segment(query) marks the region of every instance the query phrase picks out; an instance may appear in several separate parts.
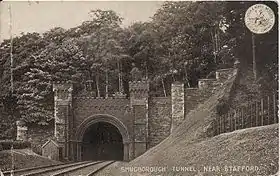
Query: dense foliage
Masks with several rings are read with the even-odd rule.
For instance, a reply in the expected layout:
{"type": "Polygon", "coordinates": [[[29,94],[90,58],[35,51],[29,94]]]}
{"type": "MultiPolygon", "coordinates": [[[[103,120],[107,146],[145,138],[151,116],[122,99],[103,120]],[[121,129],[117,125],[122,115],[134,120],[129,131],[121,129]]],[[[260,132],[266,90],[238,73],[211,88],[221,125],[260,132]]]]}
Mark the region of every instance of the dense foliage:
{"type": "MultiPolygon", "coordinates": [[[[246,9],[255,2],[181,2],[165,2],[157,11],[150,22],[135,23],[128,27],[121,27],[122,18],[112,11],[95,10],[90,12],[91,20],[83,23],[79,26],[67,30],[57,27],[42,34],[34,33],[23,34],[13,39],[14,79],[14,92],[11,94],[10,83],[10,40],[4,40],[0,46],[0,92],[5,111],[8,115],[7,119],[11,117],[43,125],[53,118],[52,110],[53,104],[52,81],[61,80],[71,80],[75,83],[76,93],[80,93],[87,89],[97,96],[109,96],[115,92],[123,92],[128,93],[128,83],[131,78],[131,70],[134,64],[151,83],[153,94],[157,96],[169,96],[170,86],[173,81],[183,81],[189,87],[196,86],[198,78],[204,77],[211,77],[213,71],[218,68],[232,67],[235,58],[239,58],[244,68],[251,67],[252,60],[251,39],[251,34],[244,24],[244,17],[246,9]]],[[[276,17],[276,23],[273,29],[267,34],[256,36],[256,47],[258,70],[261,80],[265,86],[264,80],[277,85],[278,75],[278,40],[278,27],[277,4],[273,2],[264,2],[274,10],[276,17]]]]}
{"type": "Polygon", "coordinates": [[[13,149],[22,149],[26,148],[31,147],[31,143],[28,141],[19,141],[5,140],[1,140],[0,143],[0,151],[4,150],[8,150],[11,149],[12,145],[13,147],[13,149]]]}

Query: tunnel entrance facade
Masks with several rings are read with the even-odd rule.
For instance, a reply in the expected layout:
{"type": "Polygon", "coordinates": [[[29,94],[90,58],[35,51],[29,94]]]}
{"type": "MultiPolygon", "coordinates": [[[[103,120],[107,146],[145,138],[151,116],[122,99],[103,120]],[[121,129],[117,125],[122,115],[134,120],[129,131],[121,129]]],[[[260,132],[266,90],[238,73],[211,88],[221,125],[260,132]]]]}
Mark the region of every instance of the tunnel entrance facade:
{"type": "Polygon", "coordinates": [[[142,154],[149,148],[149,136],[148,115],[149,107],[148,98],[149,86],[148,81],[139,81],[129,82],[130,92],[129,98],[122,93],[117,93],[112,97],[101,98],[91,96],[90,91],[82,95],[73,93],[73,86],[71,82],[56,82],[53,86],[55,107],[54,105],[55,127],[55,131],[54,135],[57,142],[62,149],[63,157],[67,160],[81,161],[82,160],[120,160],[129,161],[142,154]]]}

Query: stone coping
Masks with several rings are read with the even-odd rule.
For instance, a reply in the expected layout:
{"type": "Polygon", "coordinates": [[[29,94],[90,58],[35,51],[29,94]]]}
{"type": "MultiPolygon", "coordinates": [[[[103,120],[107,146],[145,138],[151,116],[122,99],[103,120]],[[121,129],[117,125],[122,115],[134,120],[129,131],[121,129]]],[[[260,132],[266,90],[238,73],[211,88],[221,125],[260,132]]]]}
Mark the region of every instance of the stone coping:
{"type": "Polygon", "coordinates": [[[219,69],[215,71],[217,72],[222,71],[229,71],[235,69],[233,68],[227,68],[223,69],[219,69]]]}
{"type": "Polygon", "coordinates": [[[211,79],[199,79],[199,81],[217,81],[217,79],[213,78],[211,79]]]}
{"type": "Polygon", "coordinates": [[[193,88],[195,87],[191,88],[184,88],[187,90],[198,90],[198,88],[197,87],[193,88]]]}
{"type": "Polygon", "coordinates": [[[53,84],[67,84],[65,83],[69,84],[72,84],[74,82],[70,80],[66,81],[52,81],[53,84]]]}
{"type": "Polygon", "coordinates": [[[168,99],[172,97],[170,96],[166,96],[168,97],[151,97],[152,99],[156,98],[154,99],[168,99]]]}
{"type": "Polygon", "coordinates": [[[108,100],[119,99],[124,100],[122,99],[129,100],[129,98],[123,97],[92,97],[86,96],[88,97],[80,96],[76,96],[78,97],[73,97],[73,99],[93,99],[108,100]]]}

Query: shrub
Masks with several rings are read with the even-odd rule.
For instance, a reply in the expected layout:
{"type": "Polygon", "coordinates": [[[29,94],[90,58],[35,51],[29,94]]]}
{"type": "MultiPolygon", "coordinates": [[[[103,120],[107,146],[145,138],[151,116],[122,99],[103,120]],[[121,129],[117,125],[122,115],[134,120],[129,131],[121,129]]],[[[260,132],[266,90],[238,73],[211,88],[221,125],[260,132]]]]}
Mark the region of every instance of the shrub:
{"type": "Polygon", "coordinates": [[[217,114],[220,116],[228,112],[229,111],[229,107],[228,103],[224,100],[221,100],[216,107],[217,114]]]}
{"type": "Polygon", "coordinates": [[[12,146],[12,144],[14,149],[19,149],[30,148],[31,146],[30,142],[26,141],[19,141],[7,140],[4,140],[0,141],[0,146],[2,146],[2,149],[5,150],[10,150],[12,146]]]}

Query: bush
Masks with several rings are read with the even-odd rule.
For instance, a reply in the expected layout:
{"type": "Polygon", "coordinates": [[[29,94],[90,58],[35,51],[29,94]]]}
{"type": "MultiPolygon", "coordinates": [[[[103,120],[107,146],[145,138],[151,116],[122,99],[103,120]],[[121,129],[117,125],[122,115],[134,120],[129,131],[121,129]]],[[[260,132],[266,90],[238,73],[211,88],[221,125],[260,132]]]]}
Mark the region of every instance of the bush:
{"type": "Polygon", "coordinates": [[[42,152],[41,145],[36,144],[32,143],[31,146],[32,151],[40,155],[42,155],[42,152]]]}
{"type": "Polygon", "coordinates": [[[221,100],[216,107],[217,114],[220,116],[222,116],[222,115],[227,113],[229,110],[229,106],[227,102],[225,100],[221,100]]]}
{"type": "Polygon", "coordinates": [[[13,148],[16,149],[20,149],[29,148],[31,147],[31,143],[27,141],[19,141],[7,140],[4,140],[0,141],[0,146],[2,146],[2,150],[10,150],[13,144],[13,148]]]}

